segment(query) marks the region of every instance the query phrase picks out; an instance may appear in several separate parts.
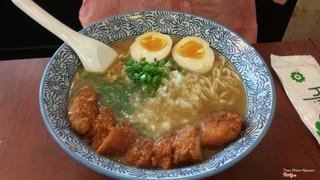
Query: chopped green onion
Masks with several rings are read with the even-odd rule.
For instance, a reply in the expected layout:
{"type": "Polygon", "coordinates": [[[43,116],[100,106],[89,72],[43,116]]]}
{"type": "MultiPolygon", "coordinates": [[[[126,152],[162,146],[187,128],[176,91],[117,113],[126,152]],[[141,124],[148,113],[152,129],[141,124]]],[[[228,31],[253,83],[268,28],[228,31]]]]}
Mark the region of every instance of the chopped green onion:
{"type": "Polygon", "coordinates": [[[172,58],[171,57],[168,61],[172,64],[175,63],[175,60],[172,58]]]}
{"type": "Polygon", "coordinates": [[[159,66],[162,67],[167,63],[165,62],[167,61],[163,60],[161,62],[160,60],[159,66]]]}
{"type": "MultiPolygon", "coordinates": [[[[153,97],[156,93],[158,88],[162,83],[164,78],[169,78],[169,72],[174,70],[178,70],[181,71],[181,67],[180,70],[173,58],[171,58],[167,60],[156,61],[156,58],[154,62],[154,63],[149,64],[146,60],[146,58],[141,58],[139,62],[134,61],[130,58],[125,65],[125,71],[127,75],[127,76],[133,84],[133,88],[140,92],[143,97],[153,97]]],[[[182,71],[186,72],[187,71],[182,69],[182,71]]]]}
{"type": "Polygon", "coordinates": [[[187,69],[183,68],[181,71],[182,74],[185,74],[189,71],[187,69]]]}

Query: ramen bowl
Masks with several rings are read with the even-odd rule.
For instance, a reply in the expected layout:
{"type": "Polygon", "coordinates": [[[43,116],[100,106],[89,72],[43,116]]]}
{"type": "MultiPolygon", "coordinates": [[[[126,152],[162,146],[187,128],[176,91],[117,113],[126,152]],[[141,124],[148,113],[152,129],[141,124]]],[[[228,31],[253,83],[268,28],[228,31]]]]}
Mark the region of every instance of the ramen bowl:
{"type": "Polygon", "coordinates": [[[242,79],[246,94],[246,99],[247,103],[245,117],[246,123],[238,138],[209,159],[199,164],[168,170],[153,170],[134,167],[118,163],[98,154],[84,142],[72,128],[69,122],[67,113],[68,99],[68,91],[73,78],[81,63],[78,57],[72,49],[65,43],[58,49],[49,62],[45,70],[41,81],[39,97],[42,116],[45,124],[51,135],[60,147],[73,158],[87,167],[107,176],[120,179],[196,179],[203,178],[214,175],[223,171],[232,166],[241,160],[253,150],[263,138],[271,124],[275,108],[275,92],[272,77],[268,68],[264,61],[254,48],[242,38],[234,32],[227,28],[215,22],[195,15],[178,12],[168,11],[141,11],[113,16],[100,21],[80,31],[83,34],[108,44],[112,44],[119,41],[137,36],[143,33],[151,31],[155,31],[170,35],[179,37],[192,36],[197,36],[202,38],[209,42],[210,46],[225,57],[233,66],[239,74],[242,79]]]}

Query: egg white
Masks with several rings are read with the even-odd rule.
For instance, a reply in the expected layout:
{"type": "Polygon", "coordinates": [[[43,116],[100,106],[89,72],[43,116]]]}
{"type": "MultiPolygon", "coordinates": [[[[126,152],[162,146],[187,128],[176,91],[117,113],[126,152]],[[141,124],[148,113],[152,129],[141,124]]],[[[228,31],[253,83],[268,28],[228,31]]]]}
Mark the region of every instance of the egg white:
{"type": "Polygon", "coordinates": [[[155,59],[158,61],[162,60],[167,57],[171,50],[172,46],[172,40],[170,36],[168,35],[162,34],[158,32],[147,32],[137,37],[133,43],[130,47],[130,53],[134,61],[140,61],[142,57],[147,59],[145,60],[149,63],[153,63],[155,59]],[[162,49],[155,51],[148,49],[142,46],[142,41],[149,36],[150,36],[162,39],[167,44],[162,49]]]}
{"type": "Polygon", "coordinates": [[[173,47],[172,51],[172,55],[174,59],[180,66],[189,70],[192,71],[203,74],[207,73],[213,66],[213,65],[215,58],[213,50],[210,47],[208,42],[201,38],[192,36],[189,36],[185,37],[181,40],[173,47]],[[205,52],[204,53],[203,57],[199,58],[193,58],[179,52],[178,48],[191,42],[192,41],[194,41],[201,44],[203,48],[200,50],[205,52]]]}

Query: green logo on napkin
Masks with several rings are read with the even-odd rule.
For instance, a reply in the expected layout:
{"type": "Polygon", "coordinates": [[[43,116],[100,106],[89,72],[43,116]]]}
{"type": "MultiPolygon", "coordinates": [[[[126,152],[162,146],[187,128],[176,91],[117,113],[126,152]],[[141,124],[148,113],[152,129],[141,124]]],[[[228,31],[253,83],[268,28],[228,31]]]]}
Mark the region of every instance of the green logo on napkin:
{"type": "Polygon", "coordinates": [[[301,83],[305,81],[305,77],[303,76],[304,75],[298,72],[292,72],[291,74],[291,78],[297,82],[300,82],[301,83]]]}
{"type": "Polygon", "coordinates": [[[320,121],[318,121],[315,123],[315,127],[316,127],[318,131],[317,132],[317,133],[320,137],[320,121]]]}

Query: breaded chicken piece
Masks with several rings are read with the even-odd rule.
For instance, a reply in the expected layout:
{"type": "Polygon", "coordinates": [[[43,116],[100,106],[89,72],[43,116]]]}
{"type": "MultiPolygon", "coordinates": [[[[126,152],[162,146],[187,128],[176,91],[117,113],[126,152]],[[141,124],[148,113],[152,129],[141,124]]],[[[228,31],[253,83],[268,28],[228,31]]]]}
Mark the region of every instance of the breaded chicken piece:
{"type": "Polygon", "coordinates": [[[225,145],[230,142],[237,138],[241,130],[242,126],[244,122],[244,118],[242,116],[235,112],[227,111],[221,111],[219,112],[210,114],[203,122],[203,131],[201,137],[201,146],[203,147],[214,148],[218,148],[225,145]]]}
{"type": "Polygon", "coordinates": [[[100,108],[100,112],[95,120],[92,122],[91,127],[85,137],[85,141],[92,146],[94,150],[97,150],[98,148],[106,137],[107,137],[112,127],[116,125],[116,118],[115,113],[111,108],[107,106],[104,106],[100,108]]]}
{"type": "Polygon", "coordinates": [[[97,150],[98,153],[103,155],[120,156],[126,154],[129,149],[134,142],[137,136],[137,132],[134,127],[132,123],[127,120],[123,120],[114,127],[112,127],[110,132],[106,138],[104,139],[102,143],[97,150]]]}
{"type": "Polygon", "coordinates": [[[132,165],[142,168],[150,168],[151,166],[151,160],[153,144],[150,142],[146,140],[138,138],[127,153],[125,157],[125,162],[132,165]]]}
{"type": "Polygon", "coordinates": [[[99,97],[98,93],[94,90],[90,88],[84,88],[79,91],[73,98],[70,102],[69,106],[68,107],[68,114],[69,120],[74,130],[75,130],[80,134],[85,134],[89,129],[93,120],[95,119],[99,111],[97,102],[99,97]]]}
{"type": "Polygon", "coordinates": [[[174,140],[172,145],[174,154],[173,155],[173,163],[176,165],[182,165],[195,163],[200,162],[203,158],[199,141],[199,136],[197,135],[197,131],[195,126],[193,125],[187,125],[182,129],[180,130],[174,140]]]}
{"type": "Polygon", "coordinates": [[[173,153],[172,145],[173,141],[173,137],[171,136],[170,136],[162,139],[161,139],[154,144],[152,152],[153,152],[152,155],[151,161],[152,159],[152,165],[154,168],[166,170],[169,169],[171,169],[172,165],[173,153]]]}

